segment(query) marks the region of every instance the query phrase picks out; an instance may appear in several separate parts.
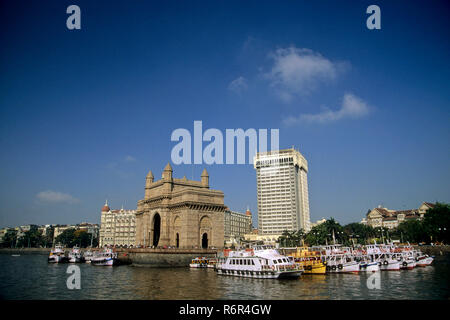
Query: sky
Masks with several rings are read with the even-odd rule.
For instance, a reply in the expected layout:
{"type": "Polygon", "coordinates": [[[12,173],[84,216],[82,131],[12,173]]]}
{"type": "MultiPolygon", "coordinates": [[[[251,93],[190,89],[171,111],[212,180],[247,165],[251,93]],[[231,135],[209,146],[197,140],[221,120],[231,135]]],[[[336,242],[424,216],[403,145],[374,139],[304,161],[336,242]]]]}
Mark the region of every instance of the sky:
{"type": "MultiPolygon", "coordinates": [[[[150,169],[158,180],[176,142],[171,141],[172,132],[181,127],[193,133],[194,121],[202,121],[203,129],[215,128],[225,133],[226,129],[279,129],[280,148],[298,148],[307,160],[311,220],[333,217],[342,224],[360,221],[369,209],[379,205],[398,210],[416,208],[424,201],[450,202],[450,128],[449,4],[444,1],[80,1],[21,1],[5,0],[0,6],[0,227],[28,224],[70,224],[84,222],[100,223],[100,209],[107,199],[111,208],[136,209],[137,203],[144,195],[145,176],[150,169]],[[81,29],[69,30],[66,25],[68,5],[77,4],[81,10],[81,29]],[[366,25],[368,5],[380,6],[381,29],[369,30],[366,25]]],[[[244,212],[248,206],[257,221],[256,177],[253,164],[172,164],[174,177],[200,180],[202,169],[208,169],[211,189],[224,191],[226,205],[232,210],[244,212]]]]}

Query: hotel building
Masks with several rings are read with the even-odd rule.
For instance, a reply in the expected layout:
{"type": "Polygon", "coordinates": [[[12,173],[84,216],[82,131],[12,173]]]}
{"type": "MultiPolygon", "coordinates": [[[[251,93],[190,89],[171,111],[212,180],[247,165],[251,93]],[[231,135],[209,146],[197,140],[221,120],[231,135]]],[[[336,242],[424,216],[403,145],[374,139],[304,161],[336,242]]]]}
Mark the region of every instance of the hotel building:
{"type": "Polygon", "coordinates": [[[284,230],[295,231],[302,229],[307,233],[310,229],[310,215],[309,208],[307,175],[308,171],[308,164],[306,160],[300,152],[292,148],[283,150],[258,153],[254,158],[254,168],[256,169],[257,183],[258,223],[259,234],[264,236],[267,235],[281,235],[284,230]]]}
{"type": "Polygon", "coordinates": [[[111,210],[107,202],[106,202],[101,211],[101,223],[100,232],[99,247],[110,246],[135,246],[136,239],[135,235],[136,217],[136,210],[123,210],[123,206],[121,210],[111,210]]]}

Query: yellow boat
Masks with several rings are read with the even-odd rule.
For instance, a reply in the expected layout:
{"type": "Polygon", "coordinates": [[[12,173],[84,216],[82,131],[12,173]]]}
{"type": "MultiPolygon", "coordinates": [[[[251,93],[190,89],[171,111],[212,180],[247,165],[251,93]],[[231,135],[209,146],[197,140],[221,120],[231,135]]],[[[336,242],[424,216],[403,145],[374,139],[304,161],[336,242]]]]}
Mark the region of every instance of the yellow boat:
{"type": "Polygon", "coordinates": [[[316,251],[310,251],[308,247],[297,247],[297,251],[287,255],[293,257],[295,262],[299,265],[302,266],[304,270],[304,274],[326,274],[326,265],[321,261],[321,257],[320,252],[316,251]]]}

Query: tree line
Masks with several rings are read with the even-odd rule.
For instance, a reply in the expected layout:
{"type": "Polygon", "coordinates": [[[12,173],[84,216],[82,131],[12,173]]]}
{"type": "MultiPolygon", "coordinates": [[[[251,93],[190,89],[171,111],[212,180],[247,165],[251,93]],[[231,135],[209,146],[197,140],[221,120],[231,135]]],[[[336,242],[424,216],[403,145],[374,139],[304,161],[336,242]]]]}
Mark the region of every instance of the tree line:
{"type": "Polygon", "coordinates": [[[54,234],[54,228],[53,226],[46,229],[45,236],[43,233],[37,226],[31,226],[29,231],[24,232],[22,236],[18,237],[16,229],[8,229],[3,238],[3,240],[0,246],[4,248],[40,248],[51,247],[55,244],[60,243],[66,247],[72,247],[76,245],[80,247],[86,247],[91,246],[91,241],[93,247],[98,246],[98,238],[93,236],[85,230],[77,230],[74,228],[67,229],[55,238],[53,242],[54,234]]]}

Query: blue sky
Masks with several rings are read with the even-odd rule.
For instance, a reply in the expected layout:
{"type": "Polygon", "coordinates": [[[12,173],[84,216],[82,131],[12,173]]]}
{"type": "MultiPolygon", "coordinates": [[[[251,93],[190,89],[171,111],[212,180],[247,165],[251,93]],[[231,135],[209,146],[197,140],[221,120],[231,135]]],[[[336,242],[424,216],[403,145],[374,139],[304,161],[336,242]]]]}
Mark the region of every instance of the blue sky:
{"type": "MultiPolygon", "coordinates": [[[[144,194],[145,177],[149,169],[159,178],[175,144],[169,140],[173,129],[184,128],[193,131],[193,120],[202,120],[204,129],[273,128],[280,130],[280,147],[297,147],[309,161],[309,188],[311,220],[334,217],[341,223],[360,221],[368,209],[380,204],[393,209],[417,208],[422,201],[450,202],[449,101],[449,7],[445,1],[422,2],[406,1],[205,1],[182,2],[178,1],[3,1],[0,5],[0,225],[99,222],[101,207],[107,197],[112,208],[134,208],[144,194]],[[81,30],[68,30],[66,8],[73,3],[81,7],[81,30]],[[366,8],[377,3],[381,10],[381,30],[368,30],[366,8]]],[[[256,217],[256,176],[252,165],[173,165],[175,177],[199,178],[204,166],[210,172],[210,187],[224,191],[226,204],[233,210],[244,211],[248,205],[256,217]]]]}

